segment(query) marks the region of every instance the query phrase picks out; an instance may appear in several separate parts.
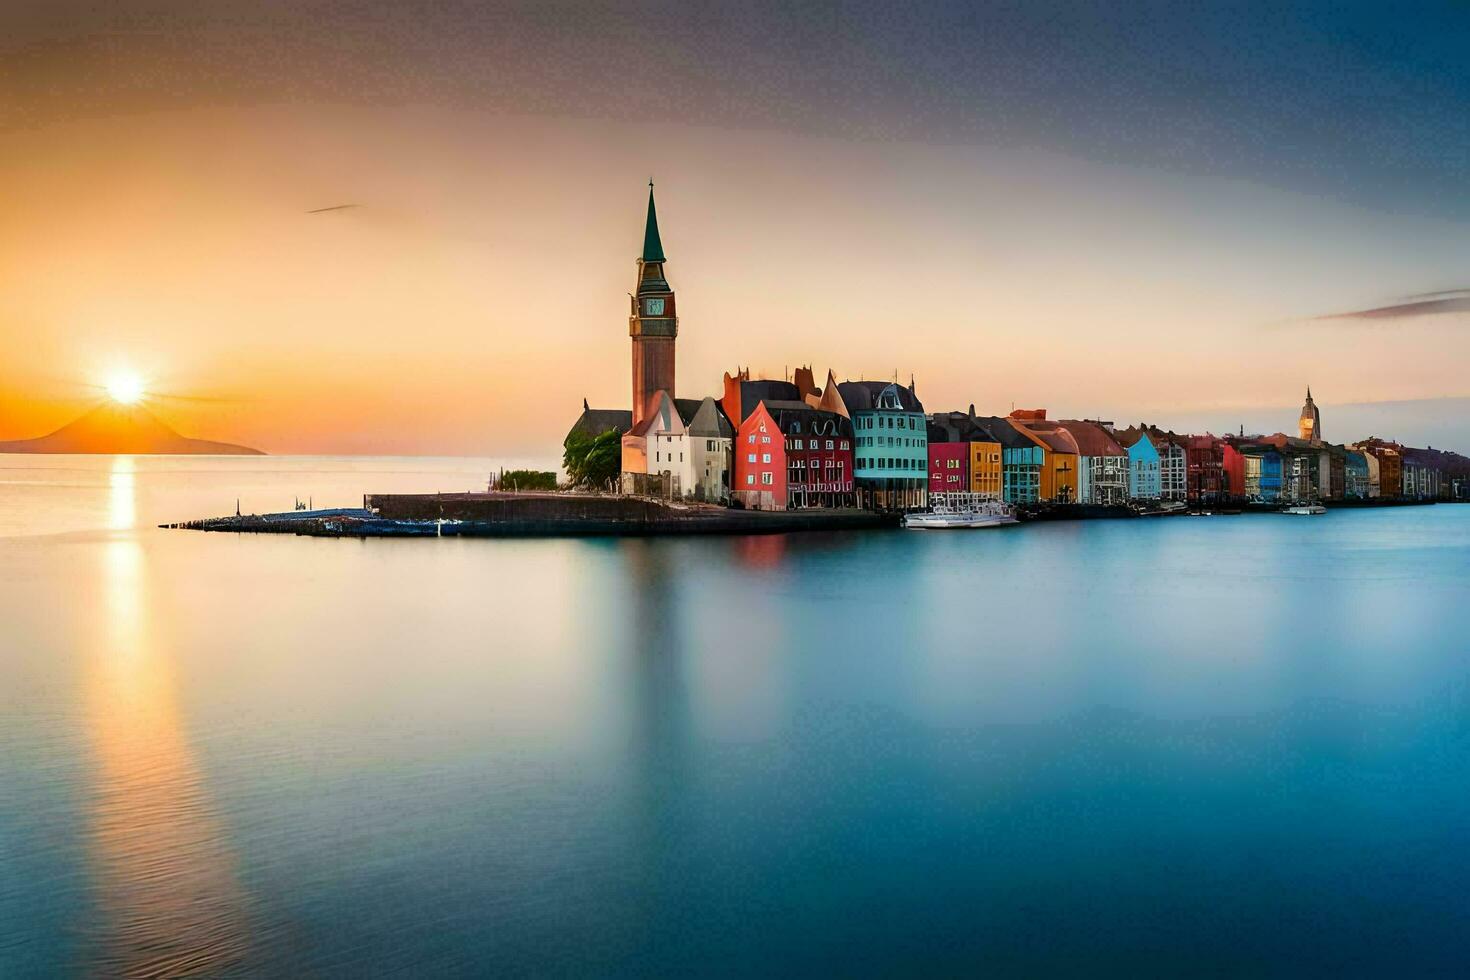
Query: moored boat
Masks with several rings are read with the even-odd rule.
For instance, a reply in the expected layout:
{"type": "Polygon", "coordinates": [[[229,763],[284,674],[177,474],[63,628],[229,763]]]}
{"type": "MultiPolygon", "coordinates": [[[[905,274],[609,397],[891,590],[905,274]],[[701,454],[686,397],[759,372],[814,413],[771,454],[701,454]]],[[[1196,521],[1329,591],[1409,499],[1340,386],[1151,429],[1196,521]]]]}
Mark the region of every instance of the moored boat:
{"type": "Polygon", "coordinates": [[[926,512],[918,512],[905,515],[902,526],[909,529],[958,529],[992,527],[1019,523],[1012,508],[999,500],[983,499],[974,494],[964,493],[931,494],[931,509],[926,512]]]}
{"type": "Polygon", "coordinates": [[[1288,506],[1282,509],[1281,513],[1296,516],[1315,516],[1324,514],[1328,511],[1322,504],[1303,504],[1299,505],[1288,506]]]}

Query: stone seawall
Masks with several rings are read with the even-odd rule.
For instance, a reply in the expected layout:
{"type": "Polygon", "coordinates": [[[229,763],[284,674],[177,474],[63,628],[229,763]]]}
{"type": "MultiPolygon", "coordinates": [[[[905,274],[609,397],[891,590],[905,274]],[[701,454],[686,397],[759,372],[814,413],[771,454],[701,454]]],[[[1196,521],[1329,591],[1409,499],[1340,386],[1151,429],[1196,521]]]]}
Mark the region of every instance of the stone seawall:
{"type": "Polygon", "coordinates": [[[468,493],[464,494],[397,494],[367,495],[365,508],[380,518],[398,521],[458,521],[466,526],[460,533],[506,536],[543,535],[638,535],[720,533],[729,534],[892,527],[898,525],[898,517],[857,510],[748,511],[701,504],[674,504],[646,498],[581,494],[555,494],[468,493]]]}
{"type": "Polygon", "coordinates": [[[641,536],[695,534],[754,534],[891,528],[898,526],[899,517],[857,510],[745,511],[707,505],[681,505],[640,498],[568,494],[475,493],[471,494],[396,494],[366,495],[362,509],[222,517],[163,525],[183,529],[337,537],[424,537],[641,536]]]}

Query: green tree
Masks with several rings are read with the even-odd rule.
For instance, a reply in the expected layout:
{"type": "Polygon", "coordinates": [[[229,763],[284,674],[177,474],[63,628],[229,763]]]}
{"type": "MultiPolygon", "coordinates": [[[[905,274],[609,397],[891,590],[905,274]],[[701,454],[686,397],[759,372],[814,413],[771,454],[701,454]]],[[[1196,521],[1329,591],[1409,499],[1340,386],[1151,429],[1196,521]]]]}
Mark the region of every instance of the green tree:
{"type": "Polygon", "coordinates": [[[557,485],[556,473],[547,471],[521,470],[510,470],[498,474],[496,481],[498,488],[504,490],[555,490],[557,485]]]}
{"type": "Polygon", "coordinates": [[[616,430],[609,430],[595,437],[579,432],[572,433],[565,442],[563,464],[572,486],[601,490],[609,489],[616,480],[621,469],[621,433],[616,430]]]}

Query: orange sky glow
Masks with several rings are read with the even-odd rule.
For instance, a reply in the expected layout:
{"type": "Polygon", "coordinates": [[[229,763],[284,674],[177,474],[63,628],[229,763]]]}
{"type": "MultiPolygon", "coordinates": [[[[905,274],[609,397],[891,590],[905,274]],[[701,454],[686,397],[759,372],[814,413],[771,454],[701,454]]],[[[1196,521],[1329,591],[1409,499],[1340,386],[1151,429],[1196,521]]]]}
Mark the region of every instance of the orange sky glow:
{"type": "Polygon", "coordinates": [[[913,374],[928,409],[1046,406],[1056,414],[1160,420],[1217,413],[1227,428],[1244,408],[1293,404],[1308,381],[1325,403],[1466,397],[1470,342],[1463,313],[1372,325],[1312,318],[1450,284],[1470,263],[1470,234],[1449,218],[1392,214],[1250,183],[1086,163],[1057,153],[813,137],[765,130],[616,122],[432,107],[372,108],[301,104],[163,111],[65,119],[0,131],[0,176],[10,201],[0,225],[0,440],[38,436],[76,417],[119,370],[142,375],[158,415],[190,436],[244,443],[276,453],[425,453],[552,459],[584,396],[598,407],[624,407],[628,394],[626,315],[649,175],[655,176],[670,279],[680,296],[679,395],[717,394],[721,372],[743,364],[775,376],[802,362],[852,378],[913,374]]]}

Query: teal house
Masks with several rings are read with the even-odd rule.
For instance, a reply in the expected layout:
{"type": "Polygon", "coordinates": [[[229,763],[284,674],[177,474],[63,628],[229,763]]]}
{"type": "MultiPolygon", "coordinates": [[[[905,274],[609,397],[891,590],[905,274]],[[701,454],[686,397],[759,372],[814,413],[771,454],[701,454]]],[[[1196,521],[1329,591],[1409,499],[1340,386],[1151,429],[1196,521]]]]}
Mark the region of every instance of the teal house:
{"type": "Polygon", "coordinates": [[[1033,439],[1019,432],[1009,418],[988,417],[978,420],[985,425],[1002,447],[1002,500],[1014,504],[1033,504],[1039,502],[1041,491],[1041,475],[1045,461],[1043,448],[1033,439]]]}
{"type": "Polygon", "coordinates": [[[928,491],[928,456],[927,421],[923,405],[917,398],[913,382],[906,388],[895,382],[849,381],[836,385],[852,422],[855,436],[854,473],[858,506],[878,510],[909,510],[926,507],[928,491]]]}
{"type": "Polygon", "coordinates": [[[1135,431],[1134,441],[1130,444],[1125,441],[1131,434],[1115,433],[1128,452],[1129,457],[1128,478],[1128,492],[1131,499],[1158,500],[1162,493],[1160,455],[1146,432],[1140,429],[1135,431]]]}

